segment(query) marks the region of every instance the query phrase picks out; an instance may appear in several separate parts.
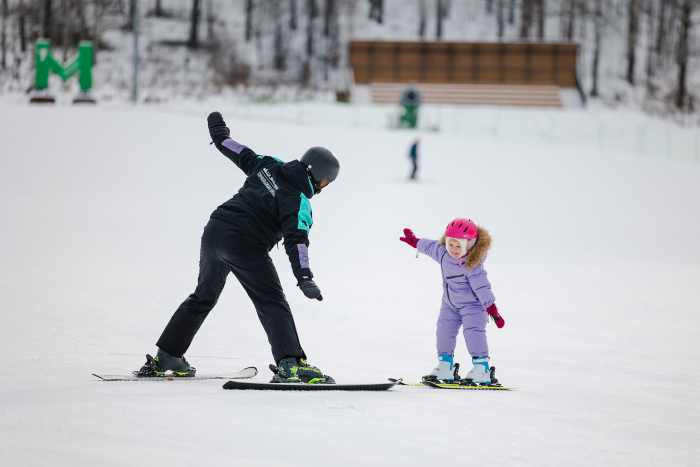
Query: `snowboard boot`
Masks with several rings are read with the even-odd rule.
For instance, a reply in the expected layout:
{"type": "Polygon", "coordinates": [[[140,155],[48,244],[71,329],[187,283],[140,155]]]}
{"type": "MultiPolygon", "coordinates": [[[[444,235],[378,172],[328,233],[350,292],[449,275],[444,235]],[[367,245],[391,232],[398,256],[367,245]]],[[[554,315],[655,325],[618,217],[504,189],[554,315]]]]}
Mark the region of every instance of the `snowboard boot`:
{"type": "Polygon", "coordinates": [[[429,375],[423,377],[423,381],[449,381],[451,382],[459,379],[458,373],[459,364],[454,364],[454,355],[438,355],[438,364],[429,375]]]}
{"type": "Polygon", "coordinates": [[[334,384],[335,382],[332,377],[323,374],[323,372],[316,367],[309,365],[303,358],[290,356],[281,359],[278,366],[270,365],[270,368],[275,374],[270,382],[273,383],[296,383],[317,384],[321,383],[326,384],[334,384]]]}
{"type": "Polygon", "coordinates": [[[134,375],[145,377],[164,376],[169,369],[172,373],[172,376],[181,377],[191,377],[195,375],[196,369],[190,366],[184,357],[174,357],[159,348],[155,359],[149,355],[146,356],[147,360],[146,364],[137,372],[133,372],[134,375]]]}
{"type": "Polygon", "coordinates": [[[470,380],[474,383],[491,383],[491,374],[489,366],[490,357],[486,356],[484,357],[473,357],[472,359],[474,366],[470,372],[466,375],[465,380],[470,380]]]}

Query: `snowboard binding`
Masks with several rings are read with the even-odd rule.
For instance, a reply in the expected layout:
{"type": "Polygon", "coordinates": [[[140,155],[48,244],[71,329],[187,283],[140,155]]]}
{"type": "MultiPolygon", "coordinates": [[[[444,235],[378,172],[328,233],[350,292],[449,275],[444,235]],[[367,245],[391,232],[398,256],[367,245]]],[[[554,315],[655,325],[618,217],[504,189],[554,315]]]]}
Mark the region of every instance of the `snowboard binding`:
{"type": "Polygon", "coordinates": [[[459,369],[459,363],[454,363],[454,376],[453,380],[439,380],[436,376],[432,375],[427,375],[422,377],[422,381],[424,381],[442,384],[460,384],[461,378],[458,373],[459,369]]]}
{"type": "MultiPolygon", "coordinates": [[[[141,377],[165,377],[167,370],[164,370],[158,366],[158,362],[149,354],[146,355],[147,360],[140,370],[131,372],[136,376],[141,377]]],[[[172,374],[167,376],[174,377],[183,378],[195,376],[196,368],[190,367],[186,372],[178,372],[172,371],[172,374]]]]}
{"type": "Polygon", "coordinates": [[[268,368],[275,374],[269,383],[298,383],[309,384],[335,384],[335,380],[331,377],[327,375],[323,375],[319,377],[316,377],[305,375],[290,374],[281,368],[271,363],[268,368]]]}
{"type": "Polygon", "coordinates": [[[489,371],[490,381],[489,383],[474,383],[472,379],[467,378],[457,383],[461,386],[478,387],[503,387],[498,381],[495,376],[495,366],[491,366],[489,371]]]}

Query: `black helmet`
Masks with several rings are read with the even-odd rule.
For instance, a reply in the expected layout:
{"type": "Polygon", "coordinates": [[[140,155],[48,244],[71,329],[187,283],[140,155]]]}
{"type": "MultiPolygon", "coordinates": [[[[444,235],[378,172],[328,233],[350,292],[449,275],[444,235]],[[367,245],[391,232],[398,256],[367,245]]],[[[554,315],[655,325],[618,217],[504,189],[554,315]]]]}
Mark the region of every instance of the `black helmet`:
{"type": "Polygon", "coordinates": [[[403,91],[401,98],[401,105],[419,106],[421,103],[421,93],[417,88],[409,87],[403,91]]]}
{"type": "Polygon", "coordinates": [[[318,184],[326,177],[331,183],[337,178],[340,167],[339,161],[333,153],[327,149],[322,147],[312,147],[306,151],[300,160],[311,177],[314,188],[314,193],[319,193],[322,187],[318,184]]]}

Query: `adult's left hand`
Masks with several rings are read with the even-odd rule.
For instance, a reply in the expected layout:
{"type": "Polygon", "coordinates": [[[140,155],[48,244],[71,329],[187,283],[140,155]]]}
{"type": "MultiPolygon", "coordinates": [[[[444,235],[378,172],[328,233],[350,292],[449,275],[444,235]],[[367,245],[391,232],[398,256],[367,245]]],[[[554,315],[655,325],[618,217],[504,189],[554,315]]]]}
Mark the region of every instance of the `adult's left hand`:
{"type": "Polygon", "coordinates": [[[303,277],[297,284],[307,298],[312,299],[316,299],[322,302],[323,298],[321,292],[319,288],[311,278],[307,277],[303,277]]]}

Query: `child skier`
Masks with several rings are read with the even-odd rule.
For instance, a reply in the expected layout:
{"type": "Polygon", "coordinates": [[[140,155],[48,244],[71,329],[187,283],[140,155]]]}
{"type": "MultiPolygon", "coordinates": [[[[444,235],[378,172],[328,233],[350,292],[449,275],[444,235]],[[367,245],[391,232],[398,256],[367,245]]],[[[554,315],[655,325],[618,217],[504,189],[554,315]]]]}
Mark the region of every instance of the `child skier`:
{"type": "Polygon", "coordinates": [[[463,325],[463,333],[468,350],[472,357],[473,367],[466,377],[476,383],[490,383],[489,355],[485,329],[489,316],[493,318],[498,328],[503,328],[504,320],[499,314],[487,275],[483,265],[492,241],[487,229],[477,226],[471,219],[459,218],[449,223],[440,241],[417,238],[410,229],[404,229],[404,236],[400,240],[415,248],[421,253],[426,254],[441,265],[444,289],[436,334],[437,340],[438,365],[430,374],[430,379],[454,381],[454,352],[459,328],[463,325]]]}

